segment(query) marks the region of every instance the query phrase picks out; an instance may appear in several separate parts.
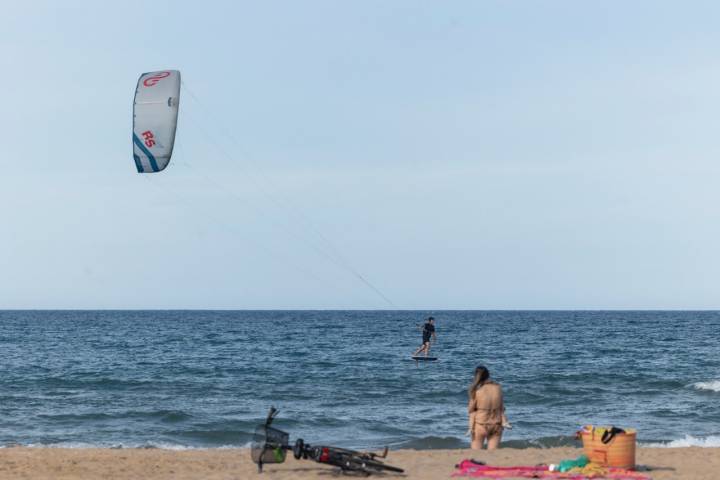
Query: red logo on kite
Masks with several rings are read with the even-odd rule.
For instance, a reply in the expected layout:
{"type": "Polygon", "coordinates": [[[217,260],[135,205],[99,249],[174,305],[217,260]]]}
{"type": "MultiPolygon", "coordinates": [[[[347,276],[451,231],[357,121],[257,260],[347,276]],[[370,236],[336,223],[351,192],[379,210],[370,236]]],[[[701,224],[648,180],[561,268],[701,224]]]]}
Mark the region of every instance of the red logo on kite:
{"type": "Polygon", "coordinates": [[[164,72],[159,72],[147,78],[143,81],[143,85],[147,87],[151,87],[157,84],[160,80],[169,76],[170,76],[170,72],[166,71],[164,72]]]}
{"type": "Polygon", "coordinates": [[[143,132],[142,135],[145,141],[144,142],[146,146],[150,148],[154,146],[156,143],[155,139],[154,141],[154,136],[152,132],[148,130],[148,131],[143,132]]]}

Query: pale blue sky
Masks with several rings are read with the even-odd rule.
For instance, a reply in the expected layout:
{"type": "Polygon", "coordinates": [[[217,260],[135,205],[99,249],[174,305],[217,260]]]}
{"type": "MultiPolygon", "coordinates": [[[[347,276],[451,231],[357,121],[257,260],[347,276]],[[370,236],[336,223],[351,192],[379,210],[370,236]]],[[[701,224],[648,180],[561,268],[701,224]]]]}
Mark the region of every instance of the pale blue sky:
{"type": "Polygon", "coordinates": [[[720,4],[713,2],[530,2],[363,1],[163,2],[10,2],[0,14],[0,90],[3,94],[0,202],[4,235],[0,252],[0,308],[387,308],[387,304],[341,265],[350,264],[401,308],[718,308],[720,296],[720,188],[720,120],[720,4]],[[178,68],[189,91],[182,93],[176,151],[169,168],[161,174],[142,176],[135,173],[130,136],[133,92],[140,72],[178,68]]]}

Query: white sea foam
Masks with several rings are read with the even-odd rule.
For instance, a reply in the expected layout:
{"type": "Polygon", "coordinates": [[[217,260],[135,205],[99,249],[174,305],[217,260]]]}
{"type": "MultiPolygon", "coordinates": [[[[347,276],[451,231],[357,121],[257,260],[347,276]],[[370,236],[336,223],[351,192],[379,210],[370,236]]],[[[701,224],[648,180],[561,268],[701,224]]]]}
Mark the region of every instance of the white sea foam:
{"type": "MultiPolygon", "coordinates": [[[[241,446],[233,445],[224,445],[216,447],[199,447],[157,442],[159,443],[141,444],[124,444],[120,443],[110,444],[95,444],[80,442],[64,442],[50,444],[34,443],[16,446],[23,446],[33,448],[67,448],[76,449],[98,448],[115,449],[119,448],[126,449],[144,449],[151,448],[163,450],[181,451],[192,450],[219,450],[243,448],[250,448],[251,442],[241,446]]],[[[11,445],[2,445],[0,448],[5,448],[11,445]]]]}
{"type": "Polygon", "coordinates": [[[692,387],[698,390],[704,390],[709,391],[720,392],[720,380],[711,380],[713,381],[701,382],[692,383],[692,387]]]}
{"type": "Polygon", "coordinates": [[[703,447],[707,448],[714,447],[720,447],[720,436],[695,437],[691,435],[687,435],[683,438],[667,442],[653,443],[642,445],[649,447],[669,448],[692,447],[703,447]]]}

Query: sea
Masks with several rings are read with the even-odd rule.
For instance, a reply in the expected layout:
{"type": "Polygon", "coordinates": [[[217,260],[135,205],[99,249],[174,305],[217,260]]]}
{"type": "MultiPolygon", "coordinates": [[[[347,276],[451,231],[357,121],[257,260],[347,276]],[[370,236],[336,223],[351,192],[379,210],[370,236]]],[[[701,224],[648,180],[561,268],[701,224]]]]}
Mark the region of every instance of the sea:
{"type": "Polygon", "coordinates": [[[575,434],[586,423],[637,429],[640,444],[659,446],[720,446],[720,311],[107,311],[1,311],[0,316],[0,446],[19,446],[197,449],[246,447],[271,406],[280,409],[275,426],[306,442],[352,448],[439,449],[467,447],[467,390],[476,366],[485,365],[503,389],[508,418],[514,427],[503,435],[503,445],[516,448],[578,445],[575,434]],[[430,351],[439,361],[417,363],[409,358],[422,341],[419,326],[429,314],[436,318],[437,341],[430,351]]]}

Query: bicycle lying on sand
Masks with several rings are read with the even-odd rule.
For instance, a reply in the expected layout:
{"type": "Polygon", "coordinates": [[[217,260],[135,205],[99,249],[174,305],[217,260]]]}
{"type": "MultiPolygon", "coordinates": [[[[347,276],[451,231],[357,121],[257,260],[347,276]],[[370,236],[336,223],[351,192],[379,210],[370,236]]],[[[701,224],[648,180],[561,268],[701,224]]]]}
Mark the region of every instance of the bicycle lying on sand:
{"type": "Polygon", "coordinates": [[[258,426],[255,431],[251,447],[251,458],[258,466],[258,472],[262,472],[263,465],[270,463],[283,463],[286,458],[286,452],[291,450],[296,459],[308,459],[316,462],[338,467],[344,472],[352,472],[367,475],[375,473],[390,472],[403,473],[404,469],[385,464],[379,459],[386,458],[388,451],[386,446],[382,454],[362,452],[327,446],[313,446],[298,438],[292,447],[289,443],[289,434],[271,426],[273,420],[279,411],[272,406],[264,424],[258,426]]]}

